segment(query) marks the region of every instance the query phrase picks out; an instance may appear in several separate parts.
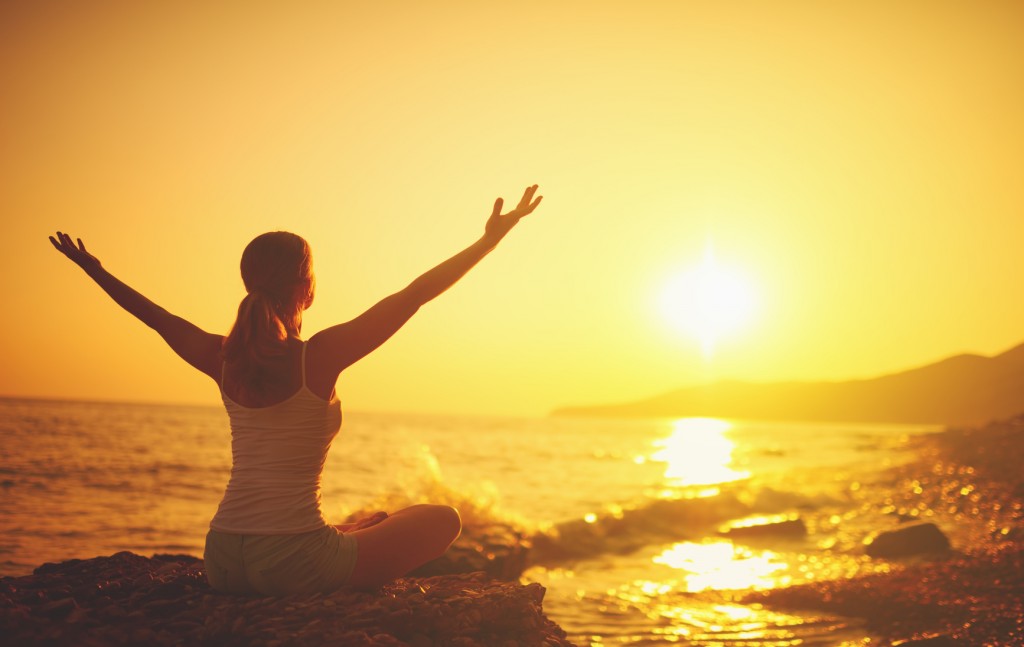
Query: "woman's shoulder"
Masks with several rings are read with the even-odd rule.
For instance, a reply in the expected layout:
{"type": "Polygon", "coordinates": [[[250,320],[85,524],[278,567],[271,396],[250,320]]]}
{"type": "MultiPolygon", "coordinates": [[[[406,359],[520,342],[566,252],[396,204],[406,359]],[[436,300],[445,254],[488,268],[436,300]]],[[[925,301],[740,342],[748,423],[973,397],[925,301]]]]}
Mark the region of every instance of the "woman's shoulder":
{"type": "Polygon", "coordinates": [[[330,345],[321,331],[305,341],[302,351],[304,355],[305,382],[310,391],[319,397],[329,400],[333,397],[335,386],[340,372],[337,368],[330,345]]]}

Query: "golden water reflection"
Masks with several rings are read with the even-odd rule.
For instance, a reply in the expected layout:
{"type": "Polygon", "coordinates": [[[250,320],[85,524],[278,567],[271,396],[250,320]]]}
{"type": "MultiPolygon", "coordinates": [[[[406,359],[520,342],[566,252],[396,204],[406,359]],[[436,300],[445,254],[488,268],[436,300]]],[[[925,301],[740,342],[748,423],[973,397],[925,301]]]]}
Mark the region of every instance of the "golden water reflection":
{"type": "Polygon", "coordinates": [[[703,543],[683,542],[675,544],[653,558],[652,562],[681,570],[680,581],[686,591],[766,589],[789,585],[793,579],[789,571],[789,565],[776,554],[770,551],[762,551],[735,545],[731,541],[724,540],[703,543]]]}
{"type": "Polygon", "coordinates": [[[544,608],[555,615],[577,644],[595,647],[630,644],[747,645],[761,647],[791,647],[808,644],[859,647],[870,644],[860,623],[849,619],[808,613],[785,613],[743,600],[748,591],[795,585],[811,581],[851,577],[859,573],[872,573],[886,568],[861,555],[776,552],[735,545],[727,538],[708,539],[701,542],[681,542],[641,551],[634,555],[636,561],[619,562],[615,570],[616,587],[608,587],[608,574],[597,569],[531,568],[527,580],[539,582],[548,590],[544,608]]]}
{"type": "Polygon", "coordinates": [[[653,442],[658,449],[650,456],[651,460],[666,463],[664,476],[672,485],[687,486],[708,485],[735,481],[748,477],[750,473],[733,468],[733,453],[737,445],[727,436],[733,425],[727,421],[711,418],[686,418],[673,421],[671,436],[653,442]]]}

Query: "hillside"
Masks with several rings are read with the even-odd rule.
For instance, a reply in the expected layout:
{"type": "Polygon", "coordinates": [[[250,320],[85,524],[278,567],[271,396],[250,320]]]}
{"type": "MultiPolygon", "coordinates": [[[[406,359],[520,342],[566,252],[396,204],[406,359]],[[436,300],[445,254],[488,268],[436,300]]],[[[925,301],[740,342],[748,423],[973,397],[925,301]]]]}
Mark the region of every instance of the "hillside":
{"type": "Polygon", "coordinates": [[[990,357],[967,354],[951,357],[930,365],[871,379],[834,382],[755,383],[728,381],[679,389],[644,400],[614,405],[560,408],[552,413],[559,416],[672,417],[706,416],[766,420],[790,420],[948,424],[972,424],[1011,416],[1024,411],[1024,343],[1001,354],[990,357]]]}

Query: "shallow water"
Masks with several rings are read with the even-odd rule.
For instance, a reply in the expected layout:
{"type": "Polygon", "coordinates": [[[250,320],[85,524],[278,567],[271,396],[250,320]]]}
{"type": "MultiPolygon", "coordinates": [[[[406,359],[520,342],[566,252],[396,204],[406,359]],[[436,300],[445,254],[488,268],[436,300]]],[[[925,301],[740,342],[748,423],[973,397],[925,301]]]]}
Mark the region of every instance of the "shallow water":
{"type": "MultiPolygon", "coordinates": [[[[653,421],[416,416],[349,412],[327,463],[323,481],[324,510],[329,521],[340,521],[351,511],[389,500],[443,499],[460,506],[467,524],[494,519],[509,520],[540,535],[534,553],[541,563],[524,576],[549,588],[544,609],[581,644],[810,645],[862,644],[867,635],[856,621],[810,614],[785,614],[740,602],[745,592],[886,568],[859,555],[861,541],[880,521],[860,507],[857,491],[887,477],[885,468],[912,457],[905,447],[910,435],[935,430],[927,427],[742,422],[695,419],[653,421]],[[776,530],[754,538],[728,527],[773,522],[776,530]],[[801,523],[807,534],[783,531],[801,523]]],[[[207,524],[217,505],[231,465],[227,416],[217,408],[0,399],[0,430],[4,439],[0,473],[0,575],[22,575],[41,563],[120,551],[201,553],[207,524]]]]}

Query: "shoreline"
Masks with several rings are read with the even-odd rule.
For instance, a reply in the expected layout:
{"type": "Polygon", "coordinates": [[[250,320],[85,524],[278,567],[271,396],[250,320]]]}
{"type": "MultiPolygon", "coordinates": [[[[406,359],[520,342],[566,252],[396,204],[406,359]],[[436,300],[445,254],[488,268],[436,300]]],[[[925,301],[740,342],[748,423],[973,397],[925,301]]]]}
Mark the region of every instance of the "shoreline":
{"type": "MultiPolygon", "coordinates": [[[[828,521],[833,544],[817,547],[825,556],[858,554],[872,566],[847,578],[759,591],[738,588],[730,598],[743,605],[795,612],[823,612],[857,620],[872,637],[871,645],[1024,644],[1021,601],[1024,597],[1024,482],[1019,466],[1024,463],[1024,415],[978,428],[960,428],[909,436],[906,459],[887,467],[881,465],[843,490],[844,509],[828,521]],[[867,558],[860,542],[869,532],[902,528],[907,522],[933,523],[953,545],[951,550],[900,558],[867,558]]],[[[92,618],[104,617],[94,602],[104,596],[137,617],[148,618],[149,609],[127,606],[126,598],[95,591],[116,580],[126,591],[175,573],[187,579],[189,569],[201,568],[201,560],[191,556],[159,554],[150,559],[131,553],[118,553],[110,557],[67,561],[36,568],[35,575],[0,578],[0,633],[16,635],[39,619],[78,631],[92,618]],[[66,584],[76,568],[103,561],[115,576],[96,579],[80,590],[66,584]],[[64,576],[38,583],[56,573],[64,576]]],[[[486,505],[466,518],[467,530],[446,557],[408,578],[418,586],[437,575],[435,607],[444,603],[445,588],[476,571],[484,579],[448,593],[480,591],[485,582],[500,583],[516,597],[532,584],[515,583],[527,566],[545,563],[545,536],[497,519],[486,505]]],[[[595,555],[617,554],[635,544],[652,545],[676,538],[674,524],[667,524],[673,532],[653,538],[644,533],[659,529],[670,517],[700,522],[703,512],[715,518],[732,516],[733,496],[682,502],[677,509],[663,502],[615,517],[573,520],[559,526],[560,547],[570,553],[549,555],[555,568],[588,559],[587,538],[596,541],[595,555]]],[[[663,606],[683,609],[690,603],[683,594],[637,607],[646,614],[663,606]]],[[[540,581],[551,586],[550,607],[556,618],[562,605],[574,603],[553,582],[540,581]]],[[[813,531],[831,512],[825,509],[799,516],[813,531]]],[[[561,617],[575,641],[588,635],[571,615],[561,617]]],[[[461,637],[475,639],[497,626],[491,620],[461,637]]],[[[533,623],[552,622],[544,615],[542,586],[533,623]]],[[[406,628],[388,635],[404,644],[417,632],[406,628]]],[[[780,524],[770,528],[765,542],[779,541],[780,524]]],[[[428,606],[422,609],[430,632],[451,629],[430,624],[428,606]]],[[[552,640],[570,640],[560,628],[551,630],[552,640]]],[[[273,617],[287,614],[271,604],[266,612],[273,617]]],[[[23,645],[46,641],[27,634],[23,645]]],[[[315,614],[307,618],[309,625],[322,623],[315,614]]],[[[281,626],[273,630],[285,632],[304,628],[281,626]]],[[[349,630],[336,624],[331,631],[349,630]]],[[[600,613],[588,618],[602,622],[600,613]]],[[[737,504],[740,512],[752,506],[737,504]]],[[[638,624],[638,635],[648,635],[638,624]]]]}
{"type": "Polygon", "coordinates": [[[865,504],[893,517],[895,526],[925,519],[952,530],[952,547],[948,551],[891,560],[891,571],[752,593],[743,597],[744,603],[759,603],[773,608],[823,611],[863,619],[870,632],[883,638],[881,645],[1024,645],[1024,476],[1020,467],[1024,462],[1024,415],[975,428],[956,428],[914,438],[917,460],[894,468],[898,485],[891,491],[864,492],[865,504]]]}

